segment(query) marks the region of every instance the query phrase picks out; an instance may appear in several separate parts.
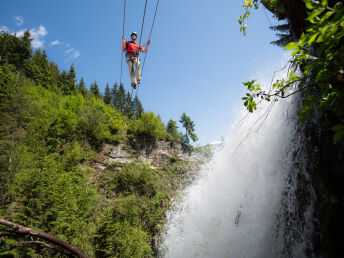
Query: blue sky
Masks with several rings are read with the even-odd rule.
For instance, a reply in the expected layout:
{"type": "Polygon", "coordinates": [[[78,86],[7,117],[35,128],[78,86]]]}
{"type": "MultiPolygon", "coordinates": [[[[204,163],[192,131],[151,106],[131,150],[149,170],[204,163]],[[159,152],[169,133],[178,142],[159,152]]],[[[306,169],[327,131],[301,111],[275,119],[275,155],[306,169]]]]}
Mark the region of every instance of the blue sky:
{"type": "MultiPolygon", "coordinates": [[[[230,125],[234,123],[236,107],[240,104],[244,89],[241,83],[252,79],[252,71],[264,69],[265,65],[280,60],[285,51],[268,43],[276,39],[274,32],[268,29],[271,21],[272,26],[278,23],[267,10],[260,9],[253,12],[248,22],[248,36],[242,36],[237,20],[243,11],[242,0],[160,0],[158,12],[142,78],[143,83],[139,91],[139,96],[146,111],[153,111],[161,116],[165,123],[171,118],[178,120],[182,113],[186,112],[196,124],[196,132],[200,139],[199,144],[219,140],[226,135],[230,125]]],[[[89,0],[57,1],[35,0],[29,1],[1,0],[0,25],[1,29],[20,33],[25,29],[30,29],[34,38],[33,47],[46,49],[50,59],[59,65],[60,69],[67,69],[74,63],[79,80],[83,76],[88,87],[95,79],[103,91],[107,82],[112,85],[120,80],[122,22],[123,16],[123,0],[111,0],[93,1],[89,0]]],[[[140,32],[145,0],[127,0],[125,34],[128,39],[131,31],[140,32]]],[[[156,0],[148,0],[147,13],[141,42],[146,43],[152,22],[156,0]]],[[[128,90],[130,85],[127,66],[123,61],[123,77],[122,81],[128,90]]]]}

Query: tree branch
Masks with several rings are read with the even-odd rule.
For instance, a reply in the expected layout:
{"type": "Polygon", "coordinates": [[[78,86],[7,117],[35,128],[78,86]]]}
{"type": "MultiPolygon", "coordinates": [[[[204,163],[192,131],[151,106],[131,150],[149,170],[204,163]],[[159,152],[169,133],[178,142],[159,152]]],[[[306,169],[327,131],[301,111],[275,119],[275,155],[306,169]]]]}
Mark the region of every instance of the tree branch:
{"type": "Polygon", "coordinates": [[[286,96],[281,96],[277,95],[279,94],[288,86],[295,83],[306,79],[310,77],[311,76],[306,76],[308,77],[303,77],[301,78],[290,82],[285,85],[284,86],[283,88],[276,92],[272,94],[268,93],[262,93],[263,96],[273,97],[274,96],[282,98],[285,98],[294,94],[309,87],[310,86],[303,87],[303,88],[292,93],[286,96]]]}
{"type": "Polygon", "coordinates": [[[40,241],[24,241],[26,242],[22,242],[15,244],[11,245],[7,250],[0,250],[0,253],[6,251],[7,251],[20,247],[24,245],[41,245],[45,247],[46,248],[54,250],[66,255],[70,257],[74,257],[74,255],[70,255],[72,254],[68,251],[58,246],[56,246],[50,245],[44,242],[40,241]]]}
{"type": "MultiPolygon", "coordinates": [[[[81,258],[87,258],[85,254],[84,254],[79,250],[77,248],[62,240],[46,233],[30,228],[24,226],[7,220],[1,219],[0,220],[0,224],[4,225],[13,229],[13,231],[8,234],[4,234],[6,235],[10,235],[12,233],[24,235],[29,235],[41,238],[52,243],[74,255],[81,258]]],[[[0,232],[1,233],[7,233],[5,232],[0,232]]]]}

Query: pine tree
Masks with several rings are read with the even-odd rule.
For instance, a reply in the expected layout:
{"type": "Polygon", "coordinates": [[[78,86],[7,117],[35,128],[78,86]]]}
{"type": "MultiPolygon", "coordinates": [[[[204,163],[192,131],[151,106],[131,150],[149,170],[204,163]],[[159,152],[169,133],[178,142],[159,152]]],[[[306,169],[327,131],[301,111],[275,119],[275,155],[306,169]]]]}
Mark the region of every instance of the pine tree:
{"type": "Polygon", "coordinates": [[[42,53],[40,49],[36,50],[31,60],[28,61],[25,66],[25,72],[26,76],[30,78],[34,81],[36,85],[42,86],[48,89],[51,89],[56,87],[56,81],[57,83],[56,77],[54,77],[53,71],[51,66],[48,60],[48,57],[45,50],[44,49],[42,53]]]}
{"type": "Polygon", "coordinates": [[[58,84],[58,88],[61,89],[61,90],[63,94],[68,95],[70,93],[69,90],[68,85],[69,81],[69,77],[66,71],[64,70],[63,70],[59,78],[58,84]]]}
{"type": "Polygon", "coordinates": [[[168,132],[175,140],[179,138],[178,127],[176,121],[172,119],[170,119],[167,124],[166,128],[168,132]]]}
{"type": "Polygon", "coordinates": [[[71,94],[76,92],[76,75],[74,66],[73,64],[71,65],[67,78],[68,76],[68,82],[67,89],[70,95],[71,94]]]}
{"type": "Polygon", "coordinates": [[[127,92],[125,102],[124,109],[124,113],[129,117],[135,116],[134,115],[134,104],[132,100],[132,98],[130,92],[127,92]]]}
{"type": "Polygon", "coordinates": [[[117,102],[118,104],[118,87],[117,83],[115,83],[112,88],[111,91],[112,101],[112,105],[114,109],[117,109],[118,105],[117,102]]]}
{"type": "Polygon", "coordinates": [[[52,73],[53,83],[53,88],[56,88],[58,84],[60,76],[60,72],[58,66],[58,65],[51,61],[49,64],[51,73],[52,73]]]}
{"type": "Polygon", "coordinates": [[[140,118],[142,113],[143,111],[144,113],[144,110],[140,101],[137,95],[136,95],[133,102],[134,114],[136,118],[140,118]]]}
{"type": "Polygon", "coordinates": [[[179,122],[182,123],[182,124],[185,129],[185,133],[182,137],[185,143],[189,144],[189,136],[193,142],[197,141],[198,139],[197,135],[194,133],[195,129],[194,127],[195,127],[194,123],[190,118],[190,117],[185,114],[187,113],[183,113],[181,117],[179,122]]]}
{"type": "Polygon", "coordinates": [[[117,104],[116,108],[122,112],[125,112],[126,95],[126,92],[124,88],[123,84],[120,84],[120,86],[117,93],[117,104]]]}
{"type": "Polygon", "coordinates": [[[6,64],[10,64],[15,66],[17,70],[21,71],[24,66],[25,62],[32,56],[31,41],[30,35],[29,31],[25,31],[23,36],[19,38],[4,31],[0,31],[0,52],[1,54],[0,65],[6,64]]]}
{"type": "Polygon", "coordinates": [[[112,103],[112,96],[109,85],[107,82],[104,95],[104,100],[105,104],[109,104],[112,103]]]}
{"type": "Polygon", "coordinates": [[[282,33],[276,33],[276,35],[278,38],[279,39],[271,42],[270,42],[271,44],[276,45],[283,48],[289,43],[293,41],[294,41],[294,39],[291,33],[290,29],[290,25],[288,22],[287,24],[283,24],[275,26],[271,26],[269,27],[271,30],[280,32],[282,33]]]}
{"type": "Polygon", "coordinates": [[[79,83],[78,88],[79,91],[84,97],[89,95],[89,93],[85,85],[83,77],[82,77],[79,83]]]}
{"type": "Polygon", "coordinates": [[[90,95],[95,97],[97,98],[101,98],[101,96],[99,88],[96,81],[92,84],[91,83],[90,91],[90,95]]]}
{"type": "Polygon", "coordinates": [[[27,121],[29,108],[30,107],[25,86],[23,75],[19,73],[13,73],[8,65],[3,65],[0,69],[4,76],[0,78],[0,154],[0,206],[2,206],[6,196],[3,191],[6,191],[7,183],[14,175],[14,151],[16,146],[25,135],[24,125],[27,121]]]}

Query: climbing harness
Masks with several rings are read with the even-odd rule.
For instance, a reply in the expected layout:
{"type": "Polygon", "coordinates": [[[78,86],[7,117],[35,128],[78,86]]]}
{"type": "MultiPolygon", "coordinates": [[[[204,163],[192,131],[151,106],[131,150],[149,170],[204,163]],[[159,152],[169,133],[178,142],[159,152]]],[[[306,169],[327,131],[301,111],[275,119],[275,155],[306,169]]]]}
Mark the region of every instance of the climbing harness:
{"type": "MultiPolygon", "coordinates": [[[[136,55],[137,55],[137,58],[139,58],[139,55],[142,37],[145,19],[146,14],[147,4],[148,0],[145,0],[145,4],[143,16],[141,26],[141,30],[139,42],[136,55]]],[[[158,8],[159,2],[161,0],[157,0],[157,1],[155,9],[154,16],[148,40],[149,42],[152,35],[153,28],[154,26],[158,8]]],[[[125,27],[126,6],[126,0],[124,0],[124,4],[123,19],[122,37],[124,37],[125,27]]],[[[123,52],[125,51],[122,51],[121,63],[120,80],[120,85],[122,82],[122,75],[123,67],[122,69],[123,63],[123,52]]],[[[145,64],[146,58],[146,53],[145,52],[144,59],[141,70],[141,79],[142,77],[143,69],[145,64]]],[[[136,93],[135,97],[137,97],[137,95],[139,88],[139,84],[137,84],[136,93]]],[[[131,96],[133,95],[133,91],[134,89],[132,87],[132,92],[131,96]]]]}

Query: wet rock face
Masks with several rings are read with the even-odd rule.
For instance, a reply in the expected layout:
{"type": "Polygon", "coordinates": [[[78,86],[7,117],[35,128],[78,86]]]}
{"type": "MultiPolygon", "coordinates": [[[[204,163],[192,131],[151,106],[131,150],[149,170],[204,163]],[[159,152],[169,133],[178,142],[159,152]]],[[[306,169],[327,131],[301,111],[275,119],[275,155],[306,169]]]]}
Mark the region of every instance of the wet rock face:
{"type": "MultiPolygon", "coordinates": [[[[329,112],[317,110],[312,117],[304,124],[304,133],[306,137],[306,141],[304,145],[307,158],[306,172],[309,177],[311,186],[314,190],[315,198],[313,214],[314,232],[312,239],[313,250],[313,254],[318,257],[343,257],[344,249],[344,153],[344,141],[337,143],[333,143],[333,133],[330,128],[339,123],[338,118],[329,112]]],[[[261,2],[280,19],[288,19],[291,27],[291,32],[296,41],[307,26],[307,11],[303,0],[262,0],[261,2]]],[[[307,193],[303,193],[302,189],[307,187],[304,181],[300,180],[298,184],[297,191],[301,193],[297,199],[298,207],[301,212],[307,204],[307,193]]],[[[333,6],[339,0],[328,0],[329,6],[333,6]]],[[[342,78],[336,78],[341,83],[342,78]]]]}
{"type": "Polygon", "coordinates": [[[319,255],[327,257],[341,257],[344,252],[344,247],[343,243],[344,235],[344,167],[344,145],[343,141],[339,143],[333,143],[333,132],[329,129],[336,123],[336,119],[330,114],[325,112],[314,117],[306,123],[305,131],[306,137],[306,146],[308,159],[307,170],[311,178],[313,187],[316,195],[316,200],[314,210],[314,219],[315,227],[314,244],[317,249],[319,255]]]}

